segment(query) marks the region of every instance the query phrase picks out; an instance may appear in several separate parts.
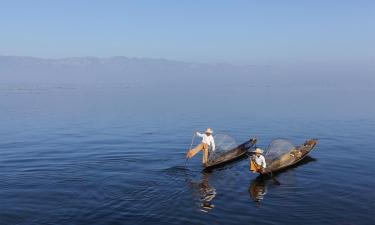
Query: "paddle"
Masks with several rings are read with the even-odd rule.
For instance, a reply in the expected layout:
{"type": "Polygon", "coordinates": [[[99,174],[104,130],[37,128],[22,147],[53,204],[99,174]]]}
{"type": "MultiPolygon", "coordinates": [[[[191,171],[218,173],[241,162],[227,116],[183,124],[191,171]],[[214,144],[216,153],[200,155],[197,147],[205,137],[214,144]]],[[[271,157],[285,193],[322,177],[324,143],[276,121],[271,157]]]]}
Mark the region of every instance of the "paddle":
{"type": "Polygon", "coordinates": [[[281,183],[278,181],[277,181],[275,177],[274,177],[272,172],[269,172],[268,174],[271,178],[274,184],[276,185],[280,185],[281,183]]]}
{"type": "MultiPolygon", "coordinates": [[[[192,139],[189,149],[189,151],[190,151],[194,143],[194,139],[195,139],[196,132],[193,132],[192,139]]],[[[189,158],[187,157],[186,156],[185,165],[185,169],[187,167],[187,163],[189,158]]]]}
{"type": "Polygon", "coordinates": [[[186,158],[185,163],[185,169],[187,166],[188,158],[186,158]]]}

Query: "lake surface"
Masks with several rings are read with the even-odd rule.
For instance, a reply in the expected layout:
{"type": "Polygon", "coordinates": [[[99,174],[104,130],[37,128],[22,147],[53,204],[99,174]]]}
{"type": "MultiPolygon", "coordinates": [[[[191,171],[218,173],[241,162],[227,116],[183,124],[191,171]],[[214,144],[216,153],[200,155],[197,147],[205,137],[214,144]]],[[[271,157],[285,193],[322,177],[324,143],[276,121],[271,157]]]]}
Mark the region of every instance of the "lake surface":
{"type": "Polygon", "coordinates": [[[193,87],[173,86],[148,87],[118,84],[0,84],[0,225],[63,224],[375,224],[375,153],[375,91],[373,87],[335,86],[254,85],[210,87],[197,86],[193,87]],[[230,134],[239,144],[254,136],[258,138],[258,146],[265,148],[274,138],[288,138],[295,144],[302,144],[307,138],[316,138],[320,141],[311,156],[297,166],[277,175],[278,185],[271,180],[260,180],[249,172],[247,158],[209,173],[202,172],[201,153],[185,165],[185,153],[190,144],[193,130],[203,131],[206,127],[212,127],[216,133],[230,134]]]}

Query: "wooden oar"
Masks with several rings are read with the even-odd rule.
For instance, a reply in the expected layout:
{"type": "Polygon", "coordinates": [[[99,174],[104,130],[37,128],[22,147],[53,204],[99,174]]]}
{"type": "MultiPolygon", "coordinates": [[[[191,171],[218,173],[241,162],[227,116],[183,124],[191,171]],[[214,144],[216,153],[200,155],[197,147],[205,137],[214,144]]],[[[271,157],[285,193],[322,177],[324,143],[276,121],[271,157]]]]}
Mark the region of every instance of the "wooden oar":
{"type": "Polygon", "coordinates": [[[276,180],[276,177],[275,179],[272,172],[270,172],[269,171],[268,176],[269,174],[274,184],[278,185],[282,184],[280,182],[276,180]]]}
{"type": "MultiPolygon", "coordinates": [[[[189,148],[189,152],[191,150],[193,145],[196,133],[197,132],[194,132],[192,138],[191,144],[189,148]]],[[[187,167],[187,163],[189,158],[187,157],[186,156],[185,165],[185,169],[187,167]]]]}
{"type": "Polygon", "coordinates": [[[186,158],[185,163],[185,168],[186,170],[188,159],[189,158],[186,158]]]}

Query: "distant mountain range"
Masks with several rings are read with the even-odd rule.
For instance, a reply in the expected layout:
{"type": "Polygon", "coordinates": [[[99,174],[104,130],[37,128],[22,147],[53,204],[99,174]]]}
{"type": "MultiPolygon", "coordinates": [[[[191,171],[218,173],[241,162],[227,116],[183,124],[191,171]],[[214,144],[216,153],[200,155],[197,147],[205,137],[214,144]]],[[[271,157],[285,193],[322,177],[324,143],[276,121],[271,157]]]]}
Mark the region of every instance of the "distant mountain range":
{"type": "Polygon", "coordinates": [[[106,82],[110,83],[117,82],[144,85],[203,85],[201,86],[210,85],[257,85],[280,84],[286,85],[291,84],[304,84],[308,83],[327,84],[345,83],[360,80],[373,82],[372,76],[373,68],[367,68],[359,72],[357,67],[344,68],[338,67],[325,67],[321,68],[311,67],[300,67],[291,69],[269,66],[242,66],[227,64],[214,64],[192,63],[161,59],[117,57],[102,58],[92,57],[77,57],[57,59],[49,59],[32,57],[14,56],[0,56],[0,83],[14,82],[73,83],[101,83],[106,82]]]}
{"type": "Polygon", "coordinates": [[[121,82],[154,83],[177,83],[190,81],[214,83],[216,79],[222,76],[245,76],[256,73],[260,73],[269,70],[269,68],[253,66],[236,66],[228,64],[208,64],[190,63],[161,59],[117,57],[104,58],[88,57],[80,57],[57,59],[48,59],[31,57],[11,56],[0,56],[0,82],[121,82]]]}

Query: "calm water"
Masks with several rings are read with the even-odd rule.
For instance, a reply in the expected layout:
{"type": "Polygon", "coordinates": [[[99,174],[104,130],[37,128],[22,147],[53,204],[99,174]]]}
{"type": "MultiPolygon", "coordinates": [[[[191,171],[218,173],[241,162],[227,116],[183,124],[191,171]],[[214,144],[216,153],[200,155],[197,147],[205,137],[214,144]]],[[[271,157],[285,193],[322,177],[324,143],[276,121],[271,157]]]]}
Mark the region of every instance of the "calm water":
{"type": "Polygon", "coordinates": [[[375,91],[371,88],[323,86],[243,86],[239,88],[232,86],[206,88],[172,87],[136,87],[124,84],[88,85],[56,84],[52,85],[2,84],[0,88],[0,203],[0,225],[25,224],[256,224],[375,224],[375,160],[375,108],[374,103],[375,91]],[[248,171],[248,161],[245,159],[209,173],[202,172],[200,154],[185,166],[184,154],[190,144],[192,131],[204,129],[209,126],[217,132],[231,134],[240,144],[252,136],[258,137],[258,146],[265,147],[275,138],[287,138],[297,145],[309,138],[319,138],[319,144],[309,157],[299,165],[277,175],[278,185],[271,180],[260,180],[248,171]]]}

